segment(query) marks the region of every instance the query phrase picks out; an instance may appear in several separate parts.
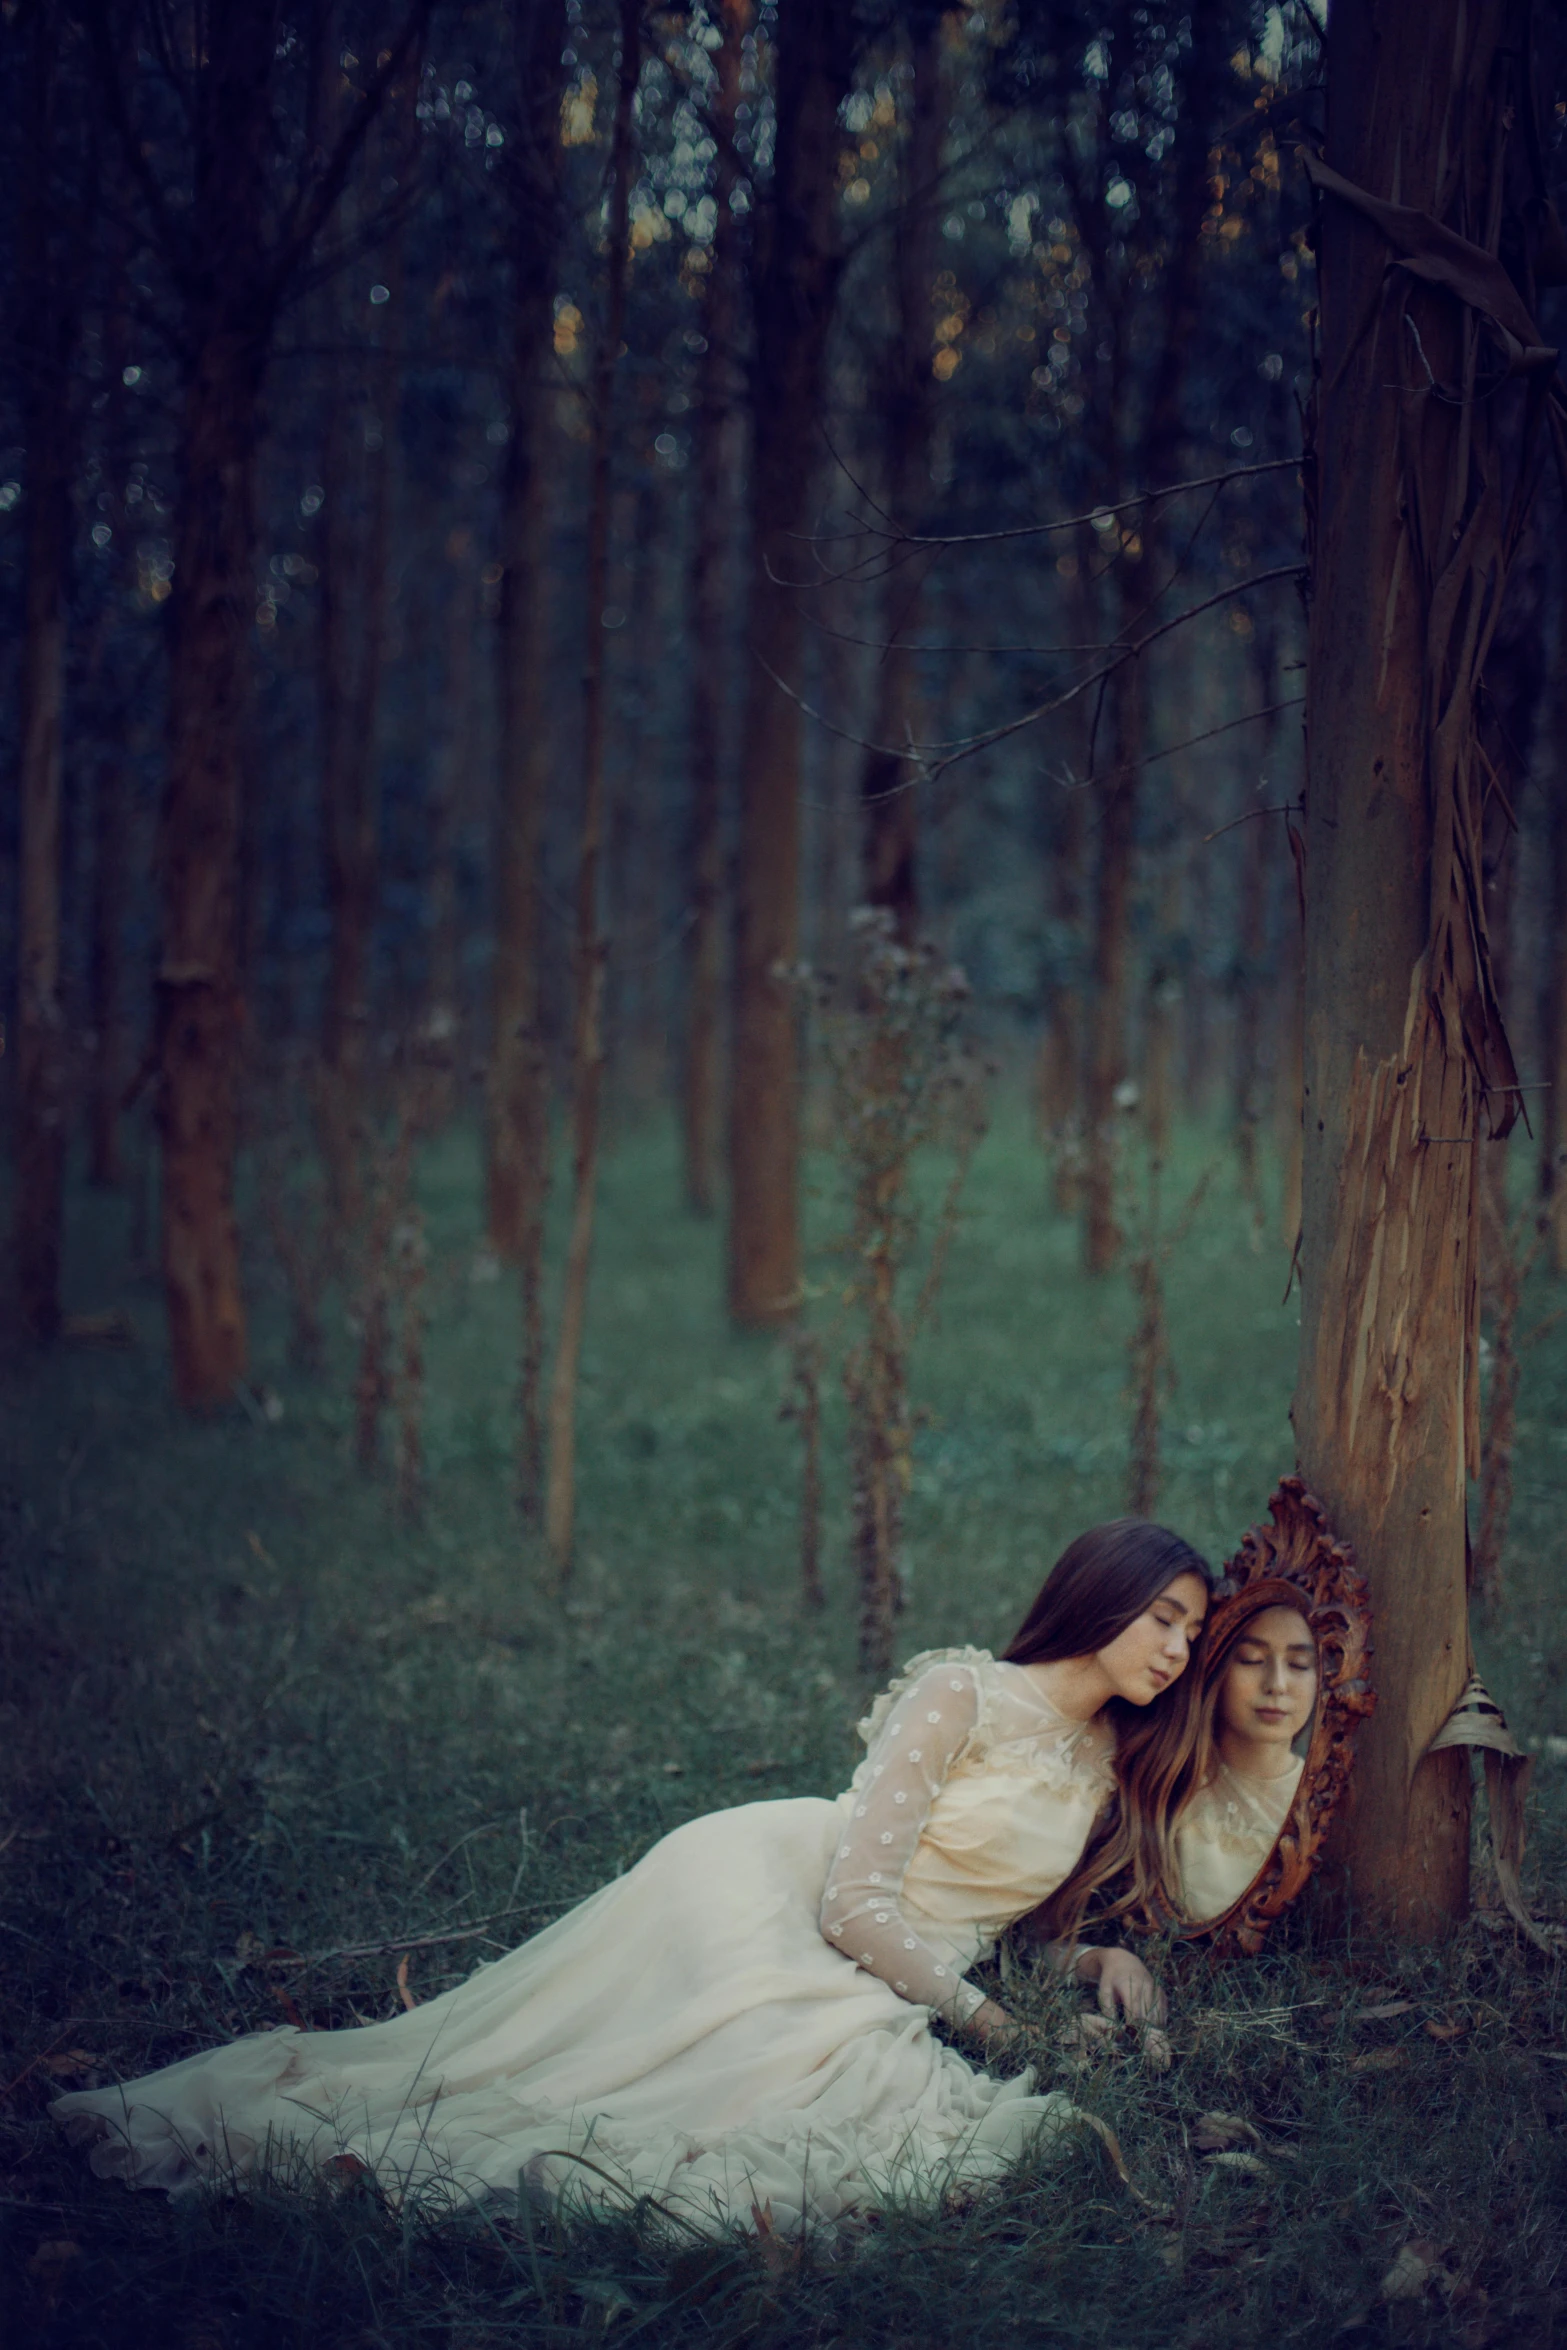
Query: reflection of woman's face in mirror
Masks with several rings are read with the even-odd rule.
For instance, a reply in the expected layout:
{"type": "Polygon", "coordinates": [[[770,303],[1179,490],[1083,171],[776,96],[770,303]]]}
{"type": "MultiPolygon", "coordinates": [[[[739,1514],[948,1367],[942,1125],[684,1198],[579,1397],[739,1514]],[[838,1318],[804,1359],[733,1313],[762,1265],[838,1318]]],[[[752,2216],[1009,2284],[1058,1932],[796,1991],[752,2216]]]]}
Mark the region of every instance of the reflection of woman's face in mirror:
{"type": "Polygon", "coordinates": [[[1260,1610],[1238,1637],[1220,1682],[1215,1726],[1217,1747],[1224,1762],[1256,1777],[1280,1777],[1292,1767],[1292,1744],[1309,1719],[1316,1699],[1318,1674],[1316,1648],[1305,1616],[1285,1604],[1260,1610]]]}

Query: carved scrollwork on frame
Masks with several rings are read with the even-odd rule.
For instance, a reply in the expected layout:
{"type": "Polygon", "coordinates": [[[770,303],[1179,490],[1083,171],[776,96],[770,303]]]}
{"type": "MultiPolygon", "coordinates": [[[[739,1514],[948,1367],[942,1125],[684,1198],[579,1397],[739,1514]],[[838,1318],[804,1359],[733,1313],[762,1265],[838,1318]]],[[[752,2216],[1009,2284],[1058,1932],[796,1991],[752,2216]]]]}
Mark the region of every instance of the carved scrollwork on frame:
{"type": "Polygon", "coordinates": [[[1250,1616],[1262,1606],[1291,1605],[1308,1621],[1317,1650],[1318,1690],[1307,1752],[1295,1798],[1267,1861],[1239,1899],[1219,1915],[1183,1929],[1186,1937],[1255,1954],[1274,1921],[1302,1892],[1314,1870],[1334,1815],[1344,1798],[1359,1724],[1376,1705],[1369,1678],[1371,1655],[1369,1591],[1350,1546],[1335,1537],[1322,1507],[1297,1475],[1282,1479],[1269,1504],[1270,1524],[1249,1530],[1220,1582],[1206,1645],[1211,1655],[1231,1609],[1250,1616]]]}

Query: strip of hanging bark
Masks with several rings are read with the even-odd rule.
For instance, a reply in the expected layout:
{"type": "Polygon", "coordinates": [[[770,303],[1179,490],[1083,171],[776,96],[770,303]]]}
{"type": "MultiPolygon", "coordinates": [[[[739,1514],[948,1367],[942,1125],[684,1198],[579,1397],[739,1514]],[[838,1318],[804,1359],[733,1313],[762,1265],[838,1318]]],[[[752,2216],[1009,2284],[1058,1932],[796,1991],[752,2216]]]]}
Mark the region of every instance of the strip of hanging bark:
{"type": "Polygon", "coordinates": [[[587,537],[582,812],[578,867],[574,961],[577,997],[573,1047],[573,1206],[558,1333],[548,1404],[545,1528],[551,1574],[558,1586],[570,1570],[574,1539],[577,1388],[591,1260],[600,1138],[603,1067],[602,1004],[607,943],[599,934],[600,870],[603,850],[606,699],[604,610],[608,585],[614,387],[624,324],[632,147],[632,111],[640,68],[640,0],[621,0],[618,95],[613,134],[606,248],[606,311],[593,374],[592,487],[587,537]]]}
{"type": "Polygon", "coordinates": [[[1405,270],[1455,295],[1482,318],[1507,359],[1510,373],[1554,368],[1558,353],[1544,344],[1537,325],[1499,258],[1447,227],[1422,210],[1376,198],[1340,174],[1309,149],[1302,149],[1302,163],[1312,184],[1350,204],[1381,229],[1405,270]]]}

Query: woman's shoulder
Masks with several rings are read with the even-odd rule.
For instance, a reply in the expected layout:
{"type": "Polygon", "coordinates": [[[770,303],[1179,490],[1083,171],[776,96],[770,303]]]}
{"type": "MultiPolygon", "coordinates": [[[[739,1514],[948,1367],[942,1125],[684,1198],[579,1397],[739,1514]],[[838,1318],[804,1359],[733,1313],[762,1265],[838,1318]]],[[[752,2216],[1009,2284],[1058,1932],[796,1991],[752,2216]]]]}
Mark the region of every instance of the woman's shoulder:
{"type": "Polygon", "coordinates": [[[910,1657],[858,1724],[858,1734],[867,1745],[872,1744],[901,1702],[926,1684],[946,1684],[946,1693],[962,1700],[973,1696],[976,1722],[984,1722],[999,1681],[996,1661],[989,1651],[969,1646],[927,1650],[910,1657]]]}
{"type": "Polygon", "coordinates": [[[1182,1813],[1181,1828],[1197,1837],[1227,1845],[1253,1842],[1260,1836],[1269,1844],[1282,1826],[1294,1802],[1304,1769],[1302,1758],[1294,1757],[1283,1775],[1262,1779],[1221,1761],[1211,1778],[1196,1790],[1182,1813]]]}

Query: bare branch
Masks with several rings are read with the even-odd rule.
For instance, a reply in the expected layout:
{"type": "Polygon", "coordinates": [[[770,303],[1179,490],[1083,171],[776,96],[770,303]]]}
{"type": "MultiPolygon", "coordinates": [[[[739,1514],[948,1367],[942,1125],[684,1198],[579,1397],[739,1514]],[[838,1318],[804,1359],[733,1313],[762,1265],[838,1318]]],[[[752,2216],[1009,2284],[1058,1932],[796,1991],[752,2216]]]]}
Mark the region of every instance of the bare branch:
{"type": "Polygon", "coordinates": [[[435,0],[412,0],[407,16],[377,65],[308,196],[302,182],[283,225],[272,273],[273,294],[276,299],[313,244],[340,197],[355,158],[388,91],[400,77],[423,38],[435,0]]]}
{"type": "Polygon", "coordinates": [[[1290,456],[1139,492],[1115,504],[1097,506],[1092,511],[1060,520],[1015,526],[992,531],[949,534],[896,533],[901,542],[915,546],[954,546],[990,544],[1078,529],[1105,517],[1133,511],[1189,492],[1285,470],[1299,470],[1302,459],[1290,456]]]}
{"type": "MultiPolygon", "coordinates": [[[[1051,716],[1094,687],[1102,685],[1129,660],[1137,658],[1156,641],[1235,596],[1276,580],[1304,578],[1307,568],[1303,563],[1276,567],[1231,584],[1158,625],[1133,642],[1113,644],[1108,650],[1112,657],[1057,694],[1011,720],[976,735],[941,744],[886,746],[836,724],[784,681],[754,646],[751,651],[776,686],[811,720],[838,739],[898,761],[916,770],[906,782],[890,787],[877,798],[889,798],[933,780],[954,764],[1013,736],[1051,716]]],[[[1299,697],[1225,722],[1181,744],[1169,746],[1128,765],[1128,769],[1144,767],[1252,720],[1298,704],[1299,697]]]]}

